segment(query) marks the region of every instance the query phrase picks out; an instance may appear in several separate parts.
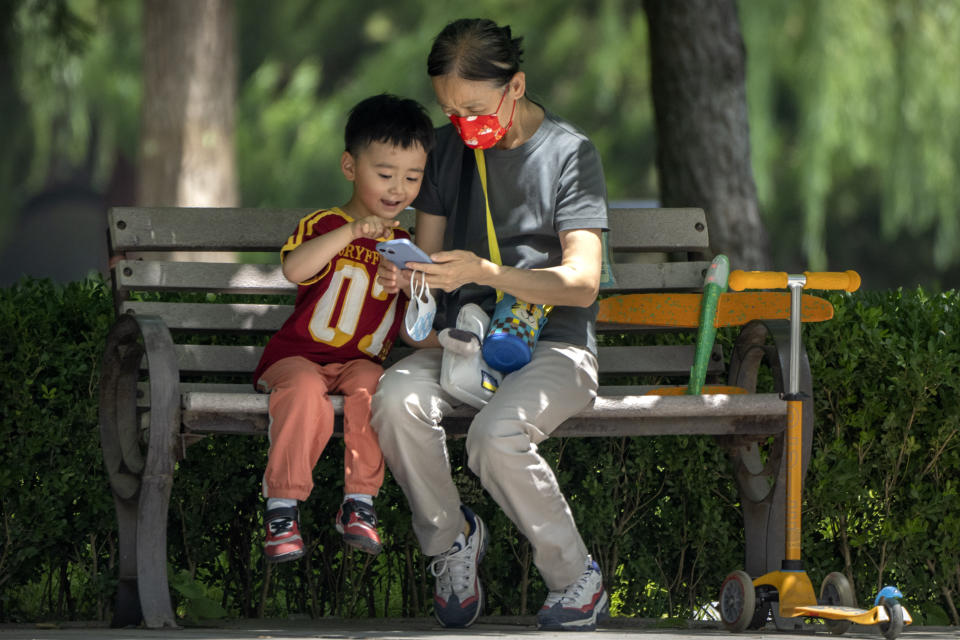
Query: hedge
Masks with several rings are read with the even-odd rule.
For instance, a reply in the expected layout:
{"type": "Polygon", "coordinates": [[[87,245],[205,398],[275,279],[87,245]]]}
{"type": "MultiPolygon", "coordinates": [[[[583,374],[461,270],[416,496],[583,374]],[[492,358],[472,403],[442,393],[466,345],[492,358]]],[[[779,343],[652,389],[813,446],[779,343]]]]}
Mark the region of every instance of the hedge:
{"type": "MultiPolygon", "coordinates": [[[[956,291],[933,295],[919,289],[829,295],[837,310],[834,321],[804,327],[815,383],[816,430],[813,455],[805,487],[803,542],[808,571],[815,583],[831,570],[845,570],[864,605],[881,584],[897,583],[917,623],[959,625],[960,558],[960,302],[956,291]]],[[[0,382],[0,442],[0,622],[55,620],[110,620],[115,585],[117,544],[112,498],[100,455],[97,410],[99,359],[113,312],[109,286],[95,278],[62,286],[30,278],[0,291],[0,382]]],[[[386,551],[376,558],[346,552],[331,523],[342,492],[342,441],[333,439],[315,471],[316,489],[301,511],[309,554],[302,562],[273,566],[263,562],[260,482],[268,443],[260,438],[218,437],[193,445],[177,469],[168,530],[171,585],[176,609],[186,622],[218,617],[331,616],[429,616],[433,577],[413,538],[406,499],[389,477],[377,501],[386,551]]],[[[605,570],[615,615],[691,618],[714,599],[724,575],[742,565],[743,535],[737,496],[724,452],[708,437],[552,439],[540,449],[553,462],[587,544],[605,570]]],[[[531,615],[547,591],[532,562],[530,548],[467,470],[462,440],[451,442],[451,457],[462,496],[487,520],[491,535],[482,571],[491,615],[531,615]]],[[[722,333],[718,338],[729,352],[733,333],[722,333]]]]}

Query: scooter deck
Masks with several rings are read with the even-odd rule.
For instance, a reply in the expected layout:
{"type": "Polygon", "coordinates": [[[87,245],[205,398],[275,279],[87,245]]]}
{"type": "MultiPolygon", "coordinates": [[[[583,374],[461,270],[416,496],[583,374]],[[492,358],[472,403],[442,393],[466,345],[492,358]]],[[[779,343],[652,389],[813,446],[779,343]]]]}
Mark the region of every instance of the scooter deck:
{"type": "MultiPolygon", "coordinates": [[[[863,625],[873,625],[889,621],[889,617],[884,607],[876,606],[868,610],[857,608],[831,605],[794,606],[794,614],[799,615],[823,618],[834,620],[844,620],[863,625]]],[[[909,624],[913,621],[906,609],[902,608],[904,624],[909,624]]]]}

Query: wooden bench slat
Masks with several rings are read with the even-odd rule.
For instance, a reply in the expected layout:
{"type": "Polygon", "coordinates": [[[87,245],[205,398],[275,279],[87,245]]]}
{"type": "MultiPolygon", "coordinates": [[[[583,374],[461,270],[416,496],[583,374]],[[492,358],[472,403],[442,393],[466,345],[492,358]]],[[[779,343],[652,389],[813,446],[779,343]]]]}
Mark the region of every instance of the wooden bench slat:
{"type": "Polygon", "coordinates": [[[283,276],[280,265],[218,263],[174,262],[143,260],[123,260],[118,263],[116,270],[116,282],[118,290],[158,291],[165,292],[208,292],[262,295],[296,294],[297,287],[283,276]]]}
{"type": "Polygon", "coordinates": [[[178,365],[182,373],[194,374],[199,373],[252,373],[262,354],[264,347],[254,346],[192,345],[175,345],[178,365]]]}
{"type": "Polygon", "coordinates": [[[693,261],[689,262],[633,263],[614,262],[613,271],[617,286],[603,289],[601,293],[626,293],[648,291],[694,291],[699,292],[703,290],[705,273],[711,264],[707,261],[693,261]]]}
{"type": "MultiPolygon", "coordinates": [[[[257,394],[251,385],[246,383],[214,383],[192,382],[181,382],[179,388],[181,394],[200,393],[221,394],[225,396],[235,394],[257,394]]],[[[645,395],[651,390],[662,387],[662,385],[607,385],[601,384],[598,390],[598,395],[610,396],[627,395],[645,395]]],[[[149,388],[148,383],[142,382],[138,384],[138,400],[142,406],[148,406],[149,388]]]]}
{"type": "Polygon", "coordinates": [[[161,317],[172,331],[209,331],[217,333],[246,332],[261,333],[276,332],[293,311],[293,305],[268,304],[237,304],[173,303],[126,301],[120,305],[120,313],[130,312],[141,315],[155,315],[161,317]]]}
{"type": "MultiPolygon", "coordinates": [[[[296,293],[297,286],[286,280],[279,265],[221,263],[175,262],[145,260],[123,261],[118,262],[116,273],[117,288],[122,291],[200,292],[243,294],[288,295],[296,293]]],[[[613,268],[616,281],[616,286],[604,289],[604,293],[627,293],[653,290],[660,291],[702,291],[704,274],[709,266],[709,261],[664,263],[615,263],[613,268]]]]}
{"type": "MultiPolygon", "coordinates": [[[[162,318],[169,329],[176,331],[225,333],[272,333],[279,329],[292,312],[293,305],[276,304],[204,303],[188,303],[125,301],[119,307],[120,313],[130,313],[142,315],[154,315],[162,318]]],[[[618,331],[628,333],[675,330],[671,325],[641,325],[604,321],[602,315],[598,318],[597,330],[601,332],[613,332],[618,331]]]]}
{"type": "Polygon", "coordinates": [[[238,251],[277,251],[303,216],[311,213],[314,209],[199,208],[145,207],[119,207],[111,209],[108,220],[111,245],[116,252],[135,251],[238,251]]]}
{"type": "MultiPolygon", "coordinates": [[[[755,435],[776,433],[783,430],[787,404],[776,394],[746,394],[748,395],[663,396],[632,395],[598,396],[594,403],[567,421],[554,433],[558,436],[625,436],[699,434],[716,435],[755,435]]],[[[188,430],[199,433],[221,433],[262,434],[266,431],[268,395],[255,393],[241,394],[194,391],[182,394],[182,419],[188,430]]],[[[465,405],[446,414],[445,419],[469,419],[475,412],[465,405]]],[[[337,414],[342,414],[342,396],[330,396],[337,414]]],[[[464,429],[447,428],[450,435],[463,435],[464,429]]]]}
{"type": "MultiPolygon", "coordinates": [[[[688,375],[693,362],[695,346],[691,345],[654,345],[648,346],[634,346],[598,347],[599,369],[604,374],[627,375],[655,375],[678,376],[688,375]]],[[[190,374],[213,373],[251,373],[259,360],[264,348],[257,346],[193,345],[175,345],[178,365],[182,373],[190,374]]],[[[716,344],[708,368],[708,374],[721,374],[724,369],[721,347],[716,344]]],[[[395,357],[402,357],[402,350],[395,357]]]]}
{"type": "MultiPolygon", "coordinates": [[[[243,401],[243,396],[256,396],[267,398],[267,394],[256,392],[251,384],[204,382],[180,382],[180,395],[184,398],[190,396],[198,398],[219,398],[223,409],[235,413],[239,410],[231,404],[237,399],[240,413],[245,413],[243,406],[248,408],[259,406],[248,399],[243,401]]],[[[609,385],[601,384],[597,392],[597,396],[638,396],[647,395],[651,390],[663,388],[663,385],[644,384],[630,385],[609,385]]],[[[137,407],[148,408],[150,404],[150,387],[146,382],[137,383],[137,407]]],[[[343,415],[343,401],[339,395],[330,395],[335,415],[343,415]]],[[[213,405],[204,407],[205,413],[213,410],[213,405]]],[[[194,400],[194,411],[199,406],[194,400]]],[[[263,409],[266,413],[266,403],[263,409]]]]}
{"type": "MultiPolygon", "coordinates": [[[[112,248],[115,252],[138,251],[243,251],[276,252],[289,236],[300,219],[315,210],[311,209],[193,208],[168,208],[158,207],[128,208],[111,208],[108,220],[112,248]]],[[[709,247],[709,239],[703,210],[695,208],[611,208],[609,212],[609,228],[608,241],[612,251],[706,251],[709,247]],[[644,218],[642,224],[638,224],[638,217],[644,218]]],[[[406,210],[400,216],[401,227],[412,227],[415,220],[414,211],[406,210]]]]}
{"type": "MultiPolygon", "coordinates": [[[[266,394],[256,392],[251,384],[241,383],[209,383],[183,382],[178,386],[182,397],[198,397],[221,398],[223,408],[232,408],[233,399],[247,395],[267,397],[266,394]]],[[[598,390],[598,396],[626,396],[645,395],[652,390],[662,387],[664,385],[607,385],[601,384],[598,390]]],[[[150,406],[149,384],[142,382],[137,385],[138,392],[137,403],[139,407],[146,408],[150,406]]],[[[335,413],[339,415],[342,411],[342,401],[339,396],[331,395],[335,413]]],[[[211,406],[204,409],[210,411],[211,406]]],[[[199,405],[193,404],[194,409],[199,405]]]]}
{"type": "MultiPolygon", "coordinates": [[[[628,375],[651,375],[688,376],[694,361],[695,345],[650,345],[648,346],[633,346],[599,347],[598,352],[599,369],[601,374],[628,375]]],[[[713,355],[708,364],[708,375],[723,374],[724,367],[721,345],[713,345],[713,355]]]]}
{"type": "Polygon", "coordinates": [[[609,210],[608,222],[609,227],[608,244],[613,251],[644,252],[709,251],[709,241],[704,210],[697,208],[613,208],[609,210]]]}

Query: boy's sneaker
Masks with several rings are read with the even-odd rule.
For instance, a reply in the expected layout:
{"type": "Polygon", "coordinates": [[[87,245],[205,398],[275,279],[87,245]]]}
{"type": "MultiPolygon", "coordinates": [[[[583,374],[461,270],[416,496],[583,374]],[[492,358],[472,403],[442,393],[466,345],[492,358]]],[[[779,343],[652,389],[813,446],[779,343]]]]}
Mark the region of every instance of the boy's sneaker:
{"type": "Polygon", "coordinates": [[[571,630],[586,631],[595,630],[598,621],[604,621],[609,618],[609,604],[608,597],[603,585],[602,576],[599,566],[588,555],[583,574],[573,583],[564,589],[550,592],[544,604],[537,615],[538,628],[545,630],[571,630]]]}
{"type": "Polygon", "coordinates": [[[266,511],[264,518],[266,533],[264,552],[268,561],[276,563],[296,560],[303,556],[305,552],[303,542],[299,532],[298,512],[296,507],[282,507],[266,511]]]}
{"type": "Polygon", "coordinates": [[[468,627],[478,618],[483,606],[483,593],[481,583],[477,573],[479,563],[484,558],[486,539],[485,526],[481,519],[465,506],[461,506],[461,510],[470,526],[470,533],[463,543],[460,537],[447,552],[434,557],[429,568],[435,577],[434,608],[435,617],[443,627],[468,627]]]}
{"type": "Polygon", "coordinates": [[[374,509],[372,505],[359,500],[348,499],[342,503],[336,517],[336,530],[343,535],[344,542],[348,545],[361,550],[372,555],[377,555],[382,549],[381,541],[377,531],[378,520],[374,509]]]}

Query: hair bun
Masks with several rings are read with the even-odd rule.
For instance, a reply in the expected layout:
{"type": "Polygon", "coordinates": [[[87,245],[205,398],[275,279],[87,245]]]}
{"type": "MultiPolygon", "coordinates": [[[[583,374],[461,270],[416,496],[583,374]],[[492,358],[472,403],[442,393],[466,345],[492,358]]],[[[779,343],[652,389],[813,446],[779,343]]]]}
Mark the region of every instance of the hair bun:
{"type": "Polygon", "coordinates": [[[522,61],[523,50],[521,44],[522,46],[523,36],[513,38],[511,28],[509,25],[505,25],[501,28],[505,43],[509,42],[512,52],[515,58],[515,65],[519,65],[522,61]]]}
{"type": "Polygon", "coordinates": [[[522,62],[523,50],[521,45],[523,40],[523,36],[511,39],[511,44],[516,56],[516,62],[518,65],[522,62]]]}

